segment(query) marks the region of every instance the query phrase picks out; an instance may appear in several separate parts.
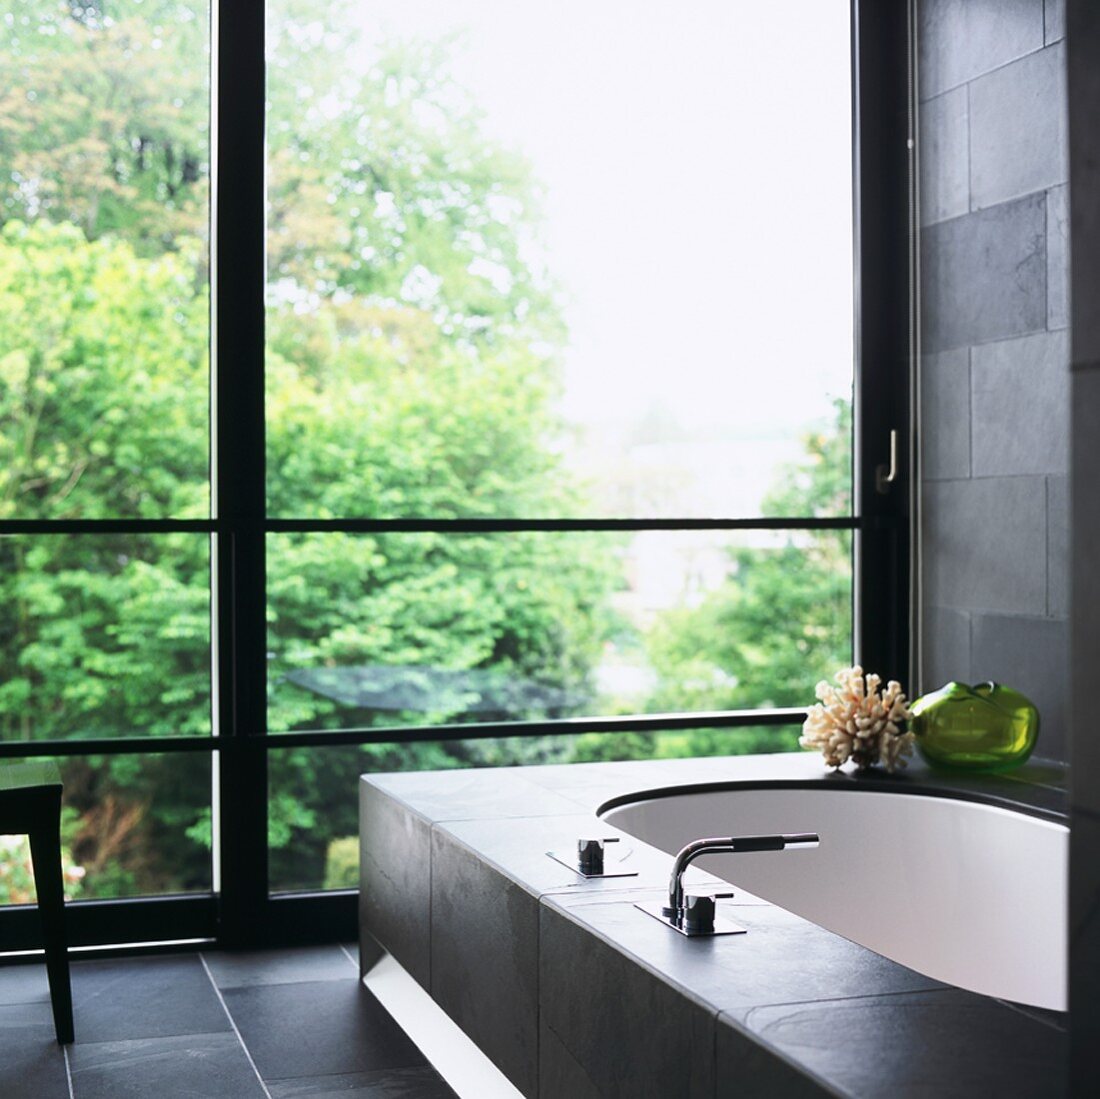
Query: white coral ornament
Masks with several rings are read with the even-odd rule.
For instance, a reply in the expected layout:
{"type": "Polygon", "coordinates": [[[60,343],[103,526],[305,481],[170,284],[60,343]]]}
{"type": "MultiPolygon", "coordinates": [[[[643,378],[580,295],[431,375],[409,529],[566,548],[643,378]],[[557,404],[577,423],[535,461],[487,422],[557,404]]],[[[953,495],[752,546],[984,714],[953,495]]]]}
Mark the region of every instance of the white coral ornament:
{"type": "Polygon", "coordinates": [[[827,765],[838,768],[850,760],[862,771],[879,762],[891,773],[906,766],[906,758],[912,754],[914,734],[901,728],[911,716],[901,684],[892,680],[880,691],[881,677],[872,673],[865,674],[859,665],[836,672],[837,688],[824,681],[818,682],[815,693],[820,702],[809,709],[800,743],[803,748],[821,751],[827,765]]]}

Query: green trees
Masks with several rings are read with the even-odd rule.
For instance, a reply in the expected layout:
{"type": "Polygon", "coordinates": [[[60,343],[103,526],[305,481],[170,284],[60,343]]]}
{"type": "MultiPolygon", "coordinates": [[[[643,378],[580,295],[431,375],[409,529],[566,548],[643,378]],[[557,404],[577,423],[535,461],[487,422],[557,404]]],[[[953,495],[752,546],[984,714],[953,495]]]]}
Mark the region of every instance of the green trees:
{"type": "MultiPolygon", "coordinates": [[[[446,43],[356,41],[356,20],[314,0],[276,0],[269,29],[269,261],[267,339],[268,512],[278,517],[529,517],[585,514],[582,487],[564,470],[558,402],[565,331],[552,278],[538,262],[539,188],[525,162],[487,139],[476,107],[447,76],[446,43]]],[[[0,519],[195,519],[209,515],[208,53],[206,5],[195,0],[0,1],[0,519]]],[[[603,646],[630,629],[614,606],[628,542],[617,534],[273,534],[268,553],[269,725],[272,731],[549,716],[593,710],[603,646]]],[[[0,538],[0,737],[25,740],[210,733],[210,544],[205,534],[18,535],[0,538]]],[[[732,552],[728,583],[689,611],[664,613],[645,640],[658,675],[650,705],[656,709],[793,703],[844,647],[845,539],[831,535],[732,552]]],[[[147,754],[66,760],[67,841],[84,868],[83,896],[209,888],[210,764],[205,755],[147,754]]],[[[700,733],[509,742],[471,741],[270,752],[270,837],[274,886],[317,886],[328,862],[333,883],[346,876],[346,850],[330,842],[355,832],[354,777],[361,770],[744,749],[762,738],[700,733]]],[[[811,471],[768,505],[798,515],[837,503],[847,475],[832,433],[811,444],[811,471]]]]}

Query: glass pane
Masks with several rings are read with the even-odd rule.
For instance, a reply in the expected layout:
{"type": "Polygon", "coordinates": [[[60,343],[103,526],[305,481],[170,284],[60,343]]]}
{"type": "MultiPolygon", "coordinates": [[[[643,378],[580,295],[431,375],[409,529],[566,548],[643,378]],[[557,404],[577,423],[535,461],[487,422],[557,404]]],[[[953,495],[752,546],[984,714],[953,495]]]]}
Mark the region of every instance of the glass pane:
{"type": "Polygon", "coordinates": [[[205,534],[127,535],[88,535],[0,536],[0,738],[6,740],[211,734],[210,539],[205,534]]]}
{"type": "Polygon", "coordinates": [[[272,535],[269,540],[269,724],[272,731],[551,718],[583,715],[799,705],[812,703],[815,683],[851,661],[851,538],[848,531],[782,532],[644,531],[636,534],[551,532],[495,534],[272,535]]]}
{"type": "Polygon", "coordinates": [[[718,0],[565,0],[549,6],[508,0],[273,0],[269,5],[268,445],[270,510],[282,516],[732,516],[849,513],[850,432],[842,410],[850,402],[853,352],[849,7],[847,0],[751,5],[718,0]],[[810,499],[777,497],[771,487],[811,440],[833,436],[846,491],[810,499]]]}
{"type": "MultiPolygon", "coordinates": [[[[80,900],[205,892],[211,890],[211,759],[208,752],[118,756],[68,757],[57,760],[64,785],[62,815],[62,858],[67,897],[80,900]]],[[[30,903],[34,898],[27,840],[21,836],[0,836],[0,904],[30,903]]],[[[0,767],[9,766],[16,761],[4,761],[0,767]]]]}
{"type": "Polygon", "coordinates": [[[682,757],[687,756],[731,755],[798,750],[798,726],[736,728],[484,739],[462,741],[282,749],[269,752],[269,873],[272,892],[358,888],[358,776],[364,773],[682,757]]]}
{"type": "Polygon", "coordinates": [[[0,518],[203,516],[208,513],[208,333],[209,61],[208,4],[202,0],[88,0],[84,4],[0,0],[0,317],[0,518]]]}

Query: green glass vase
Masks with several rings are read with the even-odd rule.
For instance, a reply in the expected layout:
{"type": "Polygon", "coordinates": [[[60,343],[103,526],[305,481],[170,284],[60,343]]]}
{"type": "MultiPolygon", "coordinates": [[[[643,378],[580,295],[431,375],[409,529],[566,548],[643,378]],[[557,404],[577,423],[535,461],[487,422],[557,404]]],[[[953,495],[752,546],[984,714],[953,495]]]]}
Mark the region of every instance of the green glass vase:
{"type": "Polygon", "coordinates": [[[916,700],[911,707],[910,728],[921,756],[932,766],[949,770],[996,772],[1019,766],[1027,760],[1033,750],[1039,731],[1039,714],[1035,707],[1021,692],[989,681],[972,686],[952,681],[938,690],[916,700]]]}

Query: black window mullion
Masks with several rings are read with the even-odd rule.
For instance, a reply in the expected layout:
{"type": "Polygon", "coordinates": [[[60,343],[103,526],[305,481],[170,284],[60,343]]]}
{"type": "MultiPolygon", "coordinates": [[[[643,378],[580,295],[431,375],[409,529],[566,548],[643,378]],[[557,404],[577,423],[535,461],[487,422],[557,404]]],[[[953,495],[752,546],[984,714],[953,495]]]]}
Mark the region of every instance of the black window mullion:
{"type": "Polygon", "coordinates": [[[911,685],[909,646],[910,403],[912,218],[910,207],[909,97],[910,2],[899,0],[883,4],[855,0],[852,7],[854,267],[856,293],[853,476],[855,510],[862,522],[855,540],[853,637],[855,660],[883,675],[911,685]],[[876,472],[889,463],[891,430],[897,432],[897,478],[881,492],[876,472]]]}
{"type": "Polygon", "coordinates": [[[213,119],[215,130],[213,228],[213,328],[214,332],[213,501],[219,532],[216,538],[216,730],[223,740],[219,773],[221,881],[220,937],[228,944],[244,944],[255,934],[267,896],[267,776],[263,737],[265,726],[265,572],[263,524],[265,507],[264,354],[264,135],[265,81],[263,0],[215,0],[213,119]]]}

